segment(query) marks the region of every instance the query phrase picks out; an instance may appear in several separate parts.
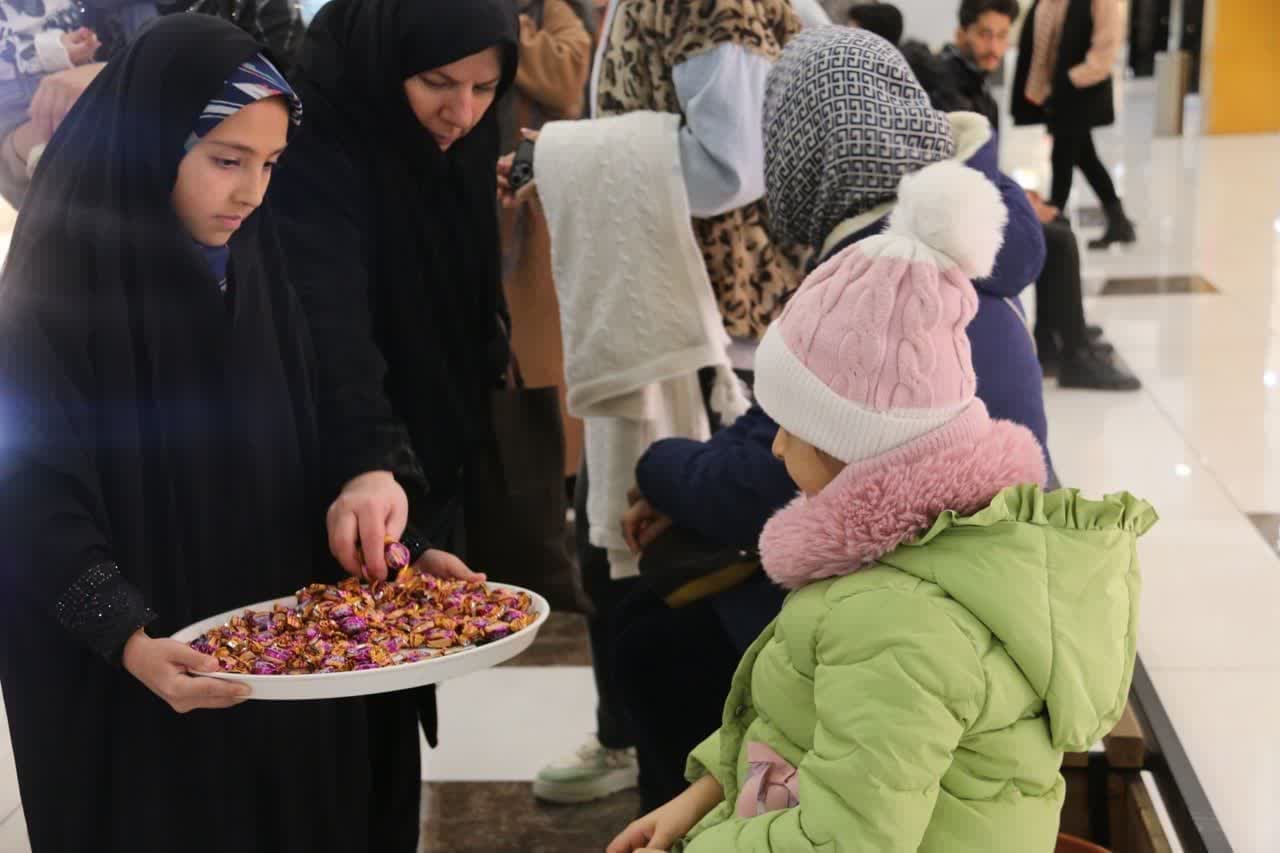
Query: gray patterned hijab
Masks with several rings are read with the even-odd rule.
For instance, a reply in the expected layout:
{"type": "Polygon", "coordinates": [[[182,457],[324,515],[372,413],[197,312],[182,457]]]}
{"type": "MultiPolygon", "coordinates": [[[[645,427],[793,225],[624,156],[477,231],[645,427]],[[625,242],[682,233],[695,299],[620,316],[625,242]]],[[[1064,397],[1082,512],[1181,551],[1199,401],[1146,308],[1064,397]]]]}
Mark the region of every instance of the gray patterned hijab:
{"type": "Polygon", "coordinates": [[[956,147],[947,115],[934,109],[901,53],[890,43],[865,30],[831,26],[806,30],[790,42],[768,77],[764,115],[766,188],[771,232],[780,239],[819,247],[839,223],[894,199],[902,176],[954,155],[956,147]]]}

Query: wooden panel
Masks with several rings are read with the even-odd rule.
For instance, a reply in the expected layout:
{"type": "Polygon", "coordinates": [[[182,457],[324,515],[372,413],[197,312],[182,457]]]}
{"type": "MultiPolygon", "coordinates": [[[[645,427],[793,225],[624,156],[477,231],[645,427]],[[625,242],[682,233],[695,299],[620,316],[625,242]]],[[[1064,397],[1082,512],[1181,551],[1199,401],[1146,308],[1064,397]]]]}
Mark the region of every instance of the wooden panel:
{"type": "Polygon", "coordinates": [[[1104,742],[1109,765],[1114,769],[1140,769],[1145,766],[1146,750],[1146,738],[1132,707],[1126,705],[1125,711],[1110,735],[1104,738],[1104,742]]]}
{"type": "MultiPolygon", "coordinates": [[[[1145,767],[1146,747],[1146,736],[1131,706],[1126,705],[1125,711],[1110,734],[1104,737],[1103,743],[1109,765],[1114,769],[1136,770],[1145,767]]],[[[1089,763],[1089,753],[1065,753],[1063,761],[1063,768],[1086,768],[1089,763]]]]}
{"type": "Polygon", "coordinates": [[[1162,826],[1157,812],[1149,794],[1138,773],[1114,773],[1109,780],[1110,807],[1112,828],[1111,847],[1113,853],[1174,853],[1162,826]]]}

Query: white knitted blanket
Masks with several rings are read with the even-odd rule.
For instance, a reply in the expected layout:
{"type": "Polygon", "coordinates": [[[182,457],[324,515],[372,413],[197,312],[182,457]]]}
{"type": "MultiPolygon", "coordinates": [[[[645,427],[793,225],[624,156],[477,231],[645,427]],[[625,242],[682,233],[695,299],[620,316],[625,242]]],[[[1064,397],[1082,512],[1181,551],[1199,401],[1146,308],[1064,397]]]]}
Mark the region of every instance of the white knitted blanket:
{"type": "Polygon", "coordinates": [[[711,405],[727,424],[747,409],[748,401],[725,356],[728,341],[693,231],[677,143],[679,117],[672,114],[641,112],[603,119],[546,124],[535,148],[535,174],[551,237],[552,263],[561,314],[569,410],[585,420],[591,543],[608,550],[613,578],[637,575],[638,562],[625,547],[620,526],[637,461],[652,442],[670,436],[705,438],[710,432],[697,378],[700,367],[718,368],[711,405]]]}

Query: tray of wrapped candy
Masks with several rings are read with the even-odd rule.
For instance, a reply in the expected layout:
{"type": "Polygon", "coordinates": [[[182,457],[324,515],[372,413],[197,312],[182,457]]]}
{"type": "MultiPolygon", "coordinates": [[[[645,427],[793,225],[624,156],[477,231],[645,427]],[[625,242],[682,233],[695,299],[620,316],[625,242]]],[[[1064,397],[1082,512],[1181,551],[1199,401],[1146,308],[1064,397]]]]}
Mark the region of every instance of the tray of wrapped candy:
{"type": "Polygon", "coordinates": [[[206,676],[247,684],[257,700],[303,700],[348,697],[401,690],[444,681],[501,664],[528,649],[551,611],[545,599],[528,589],[500,584],[475,584],[439,579],[405,567],[393,582],[364,583],[353,577],[334,585],[314,584],[285,599],[262,602],[202,620],[174,634],[173,638],[218,659],[222,671],[206,676]]]}

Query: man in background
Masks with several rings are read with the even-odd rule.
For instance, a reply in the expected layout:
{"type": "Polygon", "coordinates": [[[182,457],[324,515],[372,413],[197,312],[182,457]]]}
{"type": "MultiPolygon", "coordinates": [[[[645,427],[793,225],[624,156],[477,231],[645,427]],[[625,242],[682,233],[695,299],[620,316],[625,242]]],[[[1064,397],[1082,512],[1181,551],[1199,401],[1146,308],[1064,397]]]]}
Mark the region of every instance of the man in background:
{"type": "MultiPolygon", "coordinates": [[[[1139,379],[1114,362],[1112,347],[1101,338],[1101,329],[1085,325],[1078,242],[1069,222],[1057,207],[1049,205],[1037,192],[1027,193],[1045,229],[1046,263],[1036,286],[1036,315],[1035,336],[1040,358],[1048,376],[1056,372],[1061,388],[1127,391],[1141,388],[1139,379]]],[[[990,91],[989,76],[1001,67],[1010,43],[1010,33],[1020,11],[1017,0],[962,0],[954,41],[933,58],[912,50],[906,54],[936,108],[948,111],[972,111],[986,116],[997,133],[1000,125],[1000,110],[990,91]]]]}
{"type": "Polygon", "coordinates": [[[889,3],[867,2],[854,4],[848,11],[848,22],[850,26],[863,29],[880,36],[897,47],[903,38],[904,22],[901,11],[895,6],[889,3]]]}

